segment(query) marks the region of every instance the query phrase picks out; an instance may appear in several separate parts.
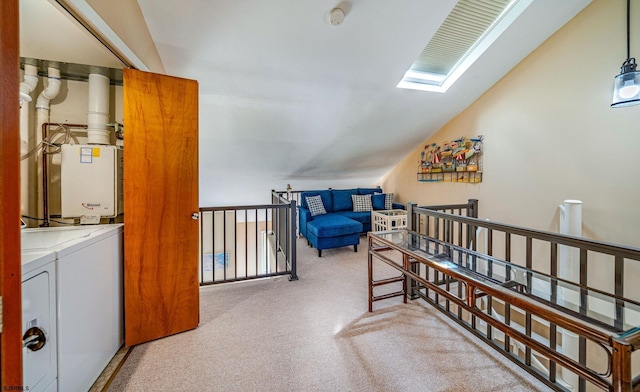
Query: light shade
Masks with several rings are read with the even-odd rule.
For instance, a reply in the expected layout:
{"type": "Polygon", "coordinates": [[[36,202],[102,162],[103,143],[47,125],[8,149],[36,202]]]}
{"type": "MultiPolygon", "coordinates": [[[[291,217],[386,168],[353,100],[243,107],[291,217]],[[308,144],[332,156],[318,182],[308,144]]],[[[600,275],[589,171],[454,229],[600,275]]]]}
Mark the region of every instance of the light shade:
{"type": "Polygon", "coordinates": [[[613,91],[613,101],[610,107],[614,108],[626,106],[636,105],[640,104],[640,72],[630,72],[622,73],[616,77],[615,84],[613,91]]]}

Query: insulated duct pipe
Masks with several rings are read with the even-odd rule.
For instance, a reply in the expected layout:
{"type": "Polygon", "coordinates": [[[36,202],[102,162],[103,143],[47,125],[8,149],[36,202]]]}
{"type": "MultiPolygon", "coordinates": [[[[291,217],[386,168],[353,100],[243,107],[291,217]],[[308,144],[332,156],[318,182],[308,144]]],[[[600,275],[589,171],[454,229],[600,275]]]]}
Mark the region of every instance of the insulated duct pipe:
{"type": "MultiPolygon", "coordinates": [[[[36,102],[37,126],[37,130],[41,129],[44,124],[49,122],[49,102],[56,97],[60,91],[61,83],[60,74],[60,70],[54,67],[50,66],[48,68],[48,85],[40,94],[36,102]]],[[[40,210],[46,222],[40,226],[48,227],[48,206],[45,205],[47,200],[48,186],[44,173],[47,169],[47,157],[43,149],[40,157],[42,164],[42,171],[40,175],[43,180],[39,194],[38,200],[42,200],[43,204],[40,210]]],[[[39,132],[36,132],[36,144],[38,144],[42,141],[39,132]]]]}
{"type": "Polygon", "coordinates": [[[110,81],[108,77],[98,74],[89,74],[89,94],[88,119],[87,123],[88,127],[88,144],[110,145],[110,140],[107,125],[109,118],[109,93],[110,81]]]}
{"type": "MultiPolygon", "coordinates": [[[[31,117],[30,112],[31,105],[28,102],[32,101],[30,95],[37,85],[39,80],[37,75],[38,71],[37,65],[25,64],[23,81],[20,85],[21,104],[20,131],[20,151],[21,157],[29,152],[29,134],[31,117]]],[[[30,160],[23,160],[20,162],[21,168],[21,215],[30,215],[30,207],[34,208],[35,205],[30,205],[30,199],[29,184],[33,182],[33,178],[29,177],[30,160]]]]}

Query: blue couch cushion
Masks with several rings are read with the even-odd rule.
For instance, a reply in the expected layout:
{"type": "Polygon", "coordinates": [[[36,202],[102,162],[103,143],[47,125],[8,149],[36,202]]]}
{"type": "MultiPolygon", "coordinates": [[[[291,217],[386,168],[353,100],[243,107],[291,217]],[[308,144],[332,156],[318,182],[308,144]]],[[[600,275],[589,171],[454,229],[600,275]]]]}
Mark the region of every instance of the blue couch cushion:
{"type": "Polygon", "coordinates": [[[346,246],[354,245],[358,245],[360,241],[360,233],[357,233],[349,235],[334,237],[330,237],[318,238],[317,241],[314,245],[318,250],[328,249],[346,246]]]}
{"type": "Polygon", "coordinates": [[[307,223],[307,231],[311,234],[318,238],[327,237],[333,237],[358,233],[362,232],[363,228],[362,223],[348,218],[338,214],[329,214],[325,215],[315,216],[313,221],[307,223]]]}
{"type": "Polygon", "coordinates": [[[308,209],[308,205],[307,202],[306,197],[320,195],[326,212],[333,212],[333,204],[331,192],[330,190],[318,190],[316,191],[310,191],[302,192],[300,196],[300,204],[302,208],[308,209]]]}
{"type": "Polygon", "coordinates": [[[371,212],[361,212],[345,211],[341,211],[336,213],[340,215],[357,221],[364,224],[369,223],[370,223],[371,219],[371,212]]]}
{"type": "Polygon", "coordinates": [[[332,190],[333,204],[333,211],[349,211],[353,209],[353,207],[351,195],[357,194],[357,189],[347,189],[343,190],[332,190]]]}
{"type": "Polygon", "coordinates": [[[375,188],[357,188],[357,190],[358,194],[362,195],[367,194],[382,193],[382,189],[379,187],[375,188]]]}

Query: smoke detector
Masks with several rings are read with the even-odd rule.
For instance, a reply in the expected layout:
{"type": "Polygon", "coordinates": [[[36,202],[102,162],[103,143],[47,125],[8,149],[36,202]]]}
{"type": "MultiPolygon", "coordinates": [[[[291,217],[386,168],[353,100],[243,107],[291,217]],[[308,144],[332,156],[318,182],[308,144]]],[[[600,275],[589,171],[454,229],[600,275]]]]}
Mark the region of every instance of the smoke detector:
{"type": "Polygon", "coordinates": [[[344,11],[340,8],[335,8],[330,11],[329,17],[329,21],[332,25],[337,26],[339,26],[343,21],[345,16],[344,11]]]}

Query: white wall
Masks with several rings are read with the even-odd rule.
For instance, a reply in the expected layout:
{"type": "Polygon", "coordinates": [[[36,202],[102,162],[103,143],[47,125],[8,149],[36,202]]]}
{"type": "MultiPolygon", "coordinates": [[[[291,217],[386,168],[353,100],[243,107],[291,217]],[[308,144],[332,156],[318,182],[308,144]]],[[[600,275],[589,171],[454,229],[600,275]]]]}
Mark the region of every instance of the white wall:
{"type": "Polygon", "coordinates": [[[377,156],[353,156],[350,164],[350,174],[336,179],[336,168],[344,167],[345,161],[338,157],[345,147],[364,142],[361,140],[346,140],[339,132],[331,115],[320,110],[312,110],[313,103],[289,102],[284,105],[279,101],[265,99],[201,93],[199,99],[199,145],[200,189],[199,202],[201,207],[243,205],[271,203],[270,193],[271,189],[284,190],[289,183],[294,190],[365,187],[376,184],[379,179],[378,168],[372,170],[366,161],[385,158],[377,156]],[[285,130],[293,124],[301,132],[291,138],[285,130]],[[317,146],[321,146],[322,154],[313,154],[309,151],[317,151],[317,146]],[[255,134],[255,129],[262,129],[260,134],[255,134]],[[241,118],[238,112],[245,113],[241,118]]]}
{"type": "MultiPolygon", "coordinates": [[[[414,201],[420,204],[458,203],[474,197],[480,200],[479,216],[496,221],[552,231],[558,231],[558,205],[565,199],[583,200],[583,231],[585,237],[633,246],[640,247],[640,183],[637,175],[640,159],[637,151],[640,144],[640,106],[610,109],[614,78],[626,56],[626,1],[596,0],[523,61],[478,100],[442,128],[431,138],[420,144],[381,181],[385,189],[396,193],[400,202],[414,201]],[[432,183],[419,183],[416,178],[418,158],[425,143],[448,141],[463,136],[473,136],[484,134],[484,175],[482,184],[432,183]]],[[[640,14],[633,9],[640,4],[632,3],[632,55],[640,56],[640,14]]]]}

